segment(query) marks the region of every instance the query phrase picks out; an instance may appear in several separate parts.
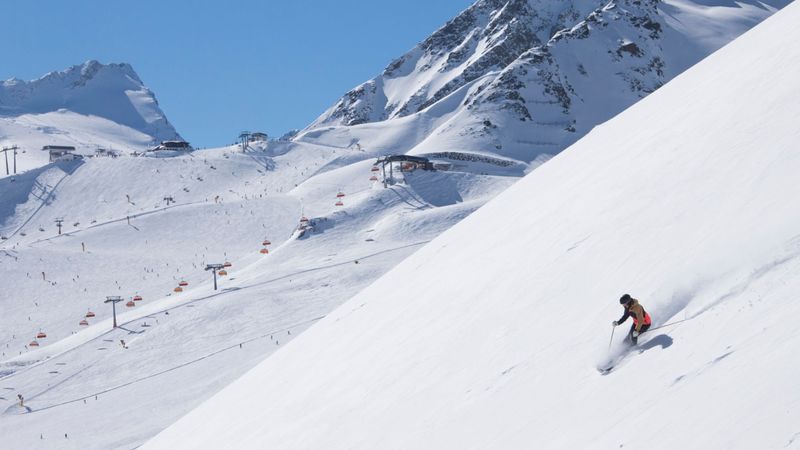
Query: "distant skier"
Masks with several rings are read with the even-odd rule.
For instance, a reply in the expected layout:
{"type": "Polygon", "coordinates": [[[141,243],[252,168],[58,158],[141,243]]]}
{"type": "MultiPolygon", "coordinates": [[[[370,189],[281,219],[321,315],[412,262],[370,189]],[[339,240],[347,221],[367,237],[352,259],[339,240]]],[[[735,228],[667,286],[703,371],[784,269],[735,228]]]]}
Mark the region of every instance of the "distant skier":
{"type": "Polygon", "coordinates": [[[620,319],[612,322],[613,326],[618,326],[627,320],[628,317],[632,317],[633,323],[629,332],[628,336],[632,344],[636,346],[639,335],[647,331],[651,325],[651,317],[644,309],[637,299],[632,298],[629,294],[625,294],[620,298],[620,302],[624,307],[624,313],[620,319]]]}
{"type": "Polygon", "coordinates": [[[24,399],[22,395],[20,394],[18,394],[19,405],[20,407],[24,407],[24,399]]]}

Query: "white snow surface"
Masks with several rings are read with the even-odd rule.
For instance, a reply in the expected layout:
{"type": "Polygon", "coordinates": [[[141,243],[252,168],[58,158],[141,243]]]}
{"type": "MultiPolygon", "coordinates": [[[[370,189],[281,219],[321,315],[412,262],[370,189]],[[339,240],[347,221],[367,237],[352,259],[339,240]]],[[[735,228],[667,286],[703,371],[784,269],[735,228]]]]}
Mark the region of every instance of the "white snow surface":
{"type": "Polygon", "coordinates": [[[386,188],[378,181],[370,181],[373,157],[359,150],[301,143],[273,142],[253,146],[244,153],[237,147],[201,150],[178,156],[96,158],[51,164],[0,181],[0,271],[11,287],[0,292],[0,432],[3,448],[135,448],[257,364],[454,223],[462,219],[519,178],[517,167],[486,174],[480,164],[466,163],[447,172],[395,172],[396,183],[386,188]],[[219,277],[219,291],[213,291],[211,274],[203,271],[205,263],[232,262],[228,275],[219,277]],[[113,294],[125,298],[117,307],[119,328],[112,330],[111,307],[102,301],[113,294]],[[297,229],[304,215],[314,226],[302,236],[297,229]],[[88,326],[78,325],[88,311],[95,313],[88,326]],[[270,239],[269,254],[260,254],[263,239],[270,239]],[[180,294],[172,291],[181,280],[189,283],[180,294]],[[144,297],[131,308],[125,306],[136,294],[144,297]],[[56,218],[64,218],[61,236],[55,225],[56,218]],[[335,205],[339,191],[344,194],[342,207],[335,205]],[[15,400],[19,393],[26,399],[22,408],[15,400]],[[29,345],[35,339],[40,345],[36,350],[29,345]],[[34,339],[40,330],[47,338],[34,339]]]}
{"type": "Polygon", "coordinates": [[[795,299],[800,286],[800,199],[798,141],[800,137],[800,46],[800,6],[795,2],[567,149],[407,259],[251,371],[147,443],[146,449],[201,448],[483,449],[490,448],[720,448],[800,448],[799,334],[793,329],[800,305],[795,299]],[[606,376],[595,369],[626,345],[621,341],[627,327],[615,330],[613,351],[607,350],[612,321],[622,313],[617,298],[625,291],[640,299],[658,328],[641,337],[639,348],[606,376]]]}
{"type": "MultiPolygon", "coordinates": [[[[250,370],[427,243],[543,163],[556,151],[541,151],[540,144],[563,134],[558,109],[541,110],[542,134],[531,138],[518,123],[488,110],[498,105],[488,101],[477,105],[497,127],[488,136],[464,106],[502,73],[499,66],[454,90],[419,113],[353,126],[323,126],[304,130],[292,140],[254,144],[245,152],[233,147],[133,158],[128,153],[178,136],[130,65],[90,62],[28,82],[9,80],[0,84],[0,145],[19,144],[18,176],[8,178],[0,168],[0,272],[9,289],[0,290],[0,448],[135,448],[250,370]],[[368,180],[375,157],[404,153],[427,155],[450,166],[449,171],[400,173],[389,187],[368,180]],[[85,155],[100,147],[118,150],[123,156],[50,164],[40,147],[50,144],[74,145],[85,155]],[[215,292],[204,264],[225,261],[233,264],[215,292]],[[109,294],[125,298],[118,306],[120,328],[111,331],[111,307],[102,303],[109,294]],[[302,216],[310,218],[314,228],[303,234],[297,229],[302,216]],[[38,349],[28,346],[39,331],[47,332],[38,349]],[[268,256],[258,253],[264,238],[272,241],[268,256]],[[96,314],[85,327],[77,324],[89,310],[96,314]],[[144,298],[130,309],[124,305],[137,294],[144,298]],[[172,290],[181,279],[189,283],[180,294],[172,290]],[[55,218],[64,218],[62,236],[54,225],[55,218]],[[337,191],[345,194],[342,206],[335,206],[337,191]],[[23,408],[16,403],[17,393],[25,396],[23,408]]],[[[472,298],[449,298],[455,275],[447,272],[487,253],[486,246],[501,238],[529,256],[551,257],[551,252],[516,241],[533,232],[549,234],[514,217],[473,236],[456,264],[439,262],[434,275],[402,277],[361,297],[338,317],[364,303],[369,310],[378,296],[406,306],[413,317],[430,308],[433,315],[408,322],[387,309],[387,317],[400,320],[385,329],[409,326],[408,343],[430,342],[444,349],[418,322],[444,320],[441,309],[472,298]],[[429,295],[446,295],[444,304],[429,295]]],[[[660,13],[676,19],[669,28],[691,43],[682,61],[687,67],[713,45],[703,37],[734,36],[775,11],[770,5],[722,0],[671,1],[662,3],[660,13]]],[[[590,39],[552,49],[554,54],[596,55],[621,36],[641,37],[641,30],[617,19],[641,8],[628,0],[601,12],[611,25],[590,39]]],[[[503,39],[512,3],[479,18],[479,26],[495,27],[490,40],[465,39],[462,45],[470,63],[503,39]]],[[[409,371],[429,368],[440,375],[451,367],[420,364],[408,351],[389,361],[380,354],[387,340],[404,339],[390,334],[375,339],[376,362],[409,371]]],[[[518,0],[536,7],[537,15],[561,21],[579,20],[601,2],[583,3],[566,18],[565,4],[543,0],[518,0]]],[[[638,94],[607,104],[600,84],[579,86],[596,111],[618,111],[638,94]]],[[[539,185],[519,203],[538,227],[550,221],[531,203],[551,188],[539,185]]],[[[424,85],[434,89],[448,83],[460,68],[425,73],[424,85]]],[[[359,394],[339,405],[311,406],[316,418],[358,402],[359,394]]],[[[325,342],[340,356],[345,344],[362,349],[361,337],[343,336],[343,342],[325,342]]],[[[595,79],[618,70],[595,57],[589,69],[595,79]]],[[[278,447],[320,447],[312,432],[308,442],[292,437],[278,447]]],[[[501,363],[527,349],[508,344],[498,355],[501,363]]],[[[598,149],[586,163],[598,167],[614,162],[598,149]]],[[[410,87],[395,83],[387,92],[398,102],[410,87]]],[[[554,32],[545,20],[535,32],[543,42],[554,32]]],[[[346,383],[321,397],[335,402],[335,392],[352,393],[346,383]]],[[[306,402],[302,395],[284,420],[291,421],[306,402]]],[[[568,190],[566,179],[553,184],[555,197],[568,190]]],[[[650,308],[649,284],[642,284],[639,294],[650,308]]],[[[608,116],[581,117],[589,128],[608,116]]],[[[472,286],[482,278],[473,268],[460,274],[470,275],[472,286]]],[[[537,295],[545,292],[515,284],[507,286],[537,295]]],[[[353,446],[382,447],[366,437],[353,446]]],[[[441,385],[421,382],[431,393],[442,392],[441,385]]],[[[643,358],[630,358],[614,377],[643,358]]],[[[589,188],[581,178],[571,179],[576,189],[589,188]]],[[[499,0],[479,0],[483,12],[499,0]]],[[[338,432],[359,434],[351,423],[338,432]]],[[[353,420],[353,411],[344,411],[341,421],[353,420]]],[[[546,80],[549,68],[533,73],[546,80]]],[[[553,103],[532,91],[544,106],[553,103]]],[[[595,339],[593,328],[578,329],[595,339]]],[[[342,368],[323,358],[324,367],[342,368]]],[[[314,343],[311,348],[310,358],[321,350],[314,343]]],[[[458,374],[455,382],[474,383],[458,374]]],[[[480,350],[484,341],[467,341],[480,350]]],[[[444,360],[463,357],[457,350],[444,360]]],[[[494,288],[479,287],[485,297],[494,288]]],[[[494,345],[505,331],[487,341],[494,345]]],[[[624,58],[620,67],[635,68],[624,58]]],[[[288,436],[299,426],[284,427],[288,436]]]]}

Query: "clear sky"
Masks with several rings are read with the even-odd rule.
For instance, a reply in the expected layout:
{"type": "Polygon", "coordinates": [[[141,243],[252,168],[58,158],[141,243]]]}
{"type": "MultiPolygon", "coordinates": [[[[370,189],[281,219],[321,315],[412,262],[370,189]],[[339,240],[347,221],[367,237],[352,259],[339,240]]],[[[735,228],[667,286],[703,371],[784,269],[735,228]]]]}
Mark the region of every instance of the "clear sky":
{"type": "Polygon", "coordinates": [[[232,143],[241,130],[259,130],[276,137],[289,129],[305,127],[349,89],[379,74],[383,68],[472,4],[474,0],[199,0],[195,1],[139,0],[133,2],[105,0],[3,0],[0,8],[3,36],[0,40],[0,78],[36,79],[47,73],[95,59],[103,63],[128,62],[155,93],[162,109],[179,132],[195,146],[204,147],[232,143]]]}

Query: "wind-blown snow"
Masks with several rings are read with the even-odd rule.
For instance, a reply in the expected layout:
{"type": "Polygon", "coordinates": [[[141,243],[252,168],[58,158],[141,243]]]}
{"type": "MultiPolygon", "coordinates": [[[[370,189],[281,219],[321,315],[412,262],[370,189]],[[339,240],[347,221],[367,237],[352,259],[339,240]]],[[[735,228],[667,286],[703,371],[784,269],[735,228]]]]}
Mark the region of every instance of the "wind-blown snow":
{"type": "MultiPolygon", "coordinates": [[[[799,336],[792,327],[800,306],[794,299],[800,286],[800,188],[796,182],[800,164],[796,144],[800,136],[800,49],[796,45],[800,7],[796,2],[593,132],[442,235],[236,382],[149,442],[145,448],[783,448],[800,443],[799,336]],[[611,321],[621,313],[617,299],[625,291],[640,299],[657,325],[676,324],[646,334],[637,353],[605,377],[594,369],[606,357],[611,321]]],[[[620,346],[624,329],[617,329],[615,345],[620,346]]]]}

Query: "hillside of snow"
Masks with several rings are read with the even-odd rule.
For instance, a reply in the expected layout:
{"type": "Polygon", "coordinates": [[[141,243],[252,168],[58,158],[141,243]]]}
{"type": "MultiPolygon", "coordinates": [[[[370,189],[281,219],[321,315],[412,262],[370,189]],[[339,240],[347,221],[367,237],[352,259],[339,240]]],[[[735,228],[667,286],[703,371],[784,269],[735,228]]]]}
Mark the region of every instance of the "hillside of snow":
{"type": "Polygon", "coordinates": [[[800,286],[800,187],[796,181],[800,168],[800,90],[799,5],[795,2],[591,133],[440,236],[231,385],[143,446],[148,449],[197,448],[476,448],[743,448],[800,448],[799,335],[792,326],[800,307],[795,298],[800,286]],[[654,328],[605,376],[596,369],[628,348],[623,339],[629,322],[616,329],[610,350],[611,321],[620,317],[619,295],[627,292],[639,299],[653,318],[654,328]]]}
{"type": "Polygon", "coordinates": [[[481,164],[466,162],[445,172],[397,172],[386,189],[380,180],[370,181],[374,160],[353,149],[282,142],[272,142],[243,151],[238,147],[201,150],[175,157],[139,157],[97,158],[51,164],[16,177],[0,179],[0,268],[14,288],[0,292],[0,435],[11,448],[130,448],[140,445],[275,351],[440,233],[469,214],[519,178],[515,168],[484,175],[481,164]],[[216,291],[205,264],[231,262],[216,291]],[[112,330],[112,308],[103,300],[116,294],[125,300],[117,305],[119,328],[112,330]],[[62,235],[55,224],[62,217],[62,235]],[[16,395],[25,397],[20,409],[16,395]],[[189,283],[177,293],[180,281],[189,283]]]}
{"type": "Polygon", "coordinates": [[[556,154],[593,129],[655,90],[681,72],[787,4],[787,0],[754,1],[702,0],[598,0],[582,1],[520,0],[479,0],[403,56],[390,63],[382,74],[354,88],[297,136],[296,140],[425,155],[449,152],[497,156],[524,164],[556,154]]]}
{"type": "Polygon", "coordinates": [[[40,149],[46,145],[74,145],[80,154],[93,154],[97,148],[112,149],[124,154],[145,149],[163,140],[179,139],[180,137],[161,110],[153,92],[146,87],[129,64],[102,64],[92,60],[59,72],[52,72],[36,80],[26,81],[13,78],[0,83],[0,147],[20,146],[17,164],[18,173],[43,166],[48,162],[48,154],[40,149]]]}
{"type": "MultiPolygon", "coordinates": [[[[481,1],[425,41],[428,50],[406,75],[393,71],[391,102],[406,104],[405,112],[355,125],[323,118],[288,141],[272,141],[177,154],[129,155],[160,140],[178,137],[149,91],[129,66],[91,62],[29,82],[6,80],[0,89],[0,145],[19,144],[18,174],[10,178],[0,171],[0,271],[9,282],[0,295],[0,446],[6,448],[133,448],[139,446],[250,370],[441,234],[545,162],[557,151],[538,150],[538,143],[567,136],[557,150],[648,92],[628,90],[630,80],[660,83],[767,16],[785,1],[731,2],[720,0],[649,2],[481,1]],[[520,95],[551,88],[536,83],[564,76],[581,96],[568,94],[576,132],[557,128],[562,115],[546,116],[553,102],[525,96],[533,121],[505,120],[507,98],[496,95],[510,75],[539,77],[519,88],[520,95]],[[429,156],[442,170],[400,172],[400,162],[386,176],[372,170],[377,157],[407,153],[429,156]],[[663,78],[638,71],[634,55],[598,57],[620,46],[619,38],[629,40],[649,56],[667,53],[663,78]],[[86,155],[101,147],[119,151],[121,157],[50,163],[40,147],[51,144],[73,145],[86,155]],[[580,85],[562,60],[574,53],[598,82],[580,85]],[[537,55],[550,54],[533,71],[522,58],[530,49],[517,36],[535,33],[537,55]],[[216,291],[205,264],[231,262],[216,291]],[[103,300],[116,294],[124,299],[117,306],[119,328],[112,329],[112,307],[103,300]],[[657,40],[641,20],[646,16],[662,27],[657,40]],[[578,23],[590,32],[588,39],[580,39],[578,23]],[[439,71],[449,60],[453,71],[439,71]]],[[[486,264],[481,246],[499,239],[519,239],[533,228],[515,216],[472,240],[463,261],[486,264]]],[[[417,288],[438,284],[416,273],[366,295],[400,300],[418,314],[417,288]]],[[[445,265],[437,266],[443,288],[453,285],[445,265]]],[[[606,152],[594,149],[598,154],[587,162],[602,167],[606,152]]],[[[555,196],[568,184],[554,183],[555,196]]],[[[425,308],[436,308],[438,300],[428,299],[425,308]]],[[[416,330],[409,338],[429,338],[416,330]]]]}

